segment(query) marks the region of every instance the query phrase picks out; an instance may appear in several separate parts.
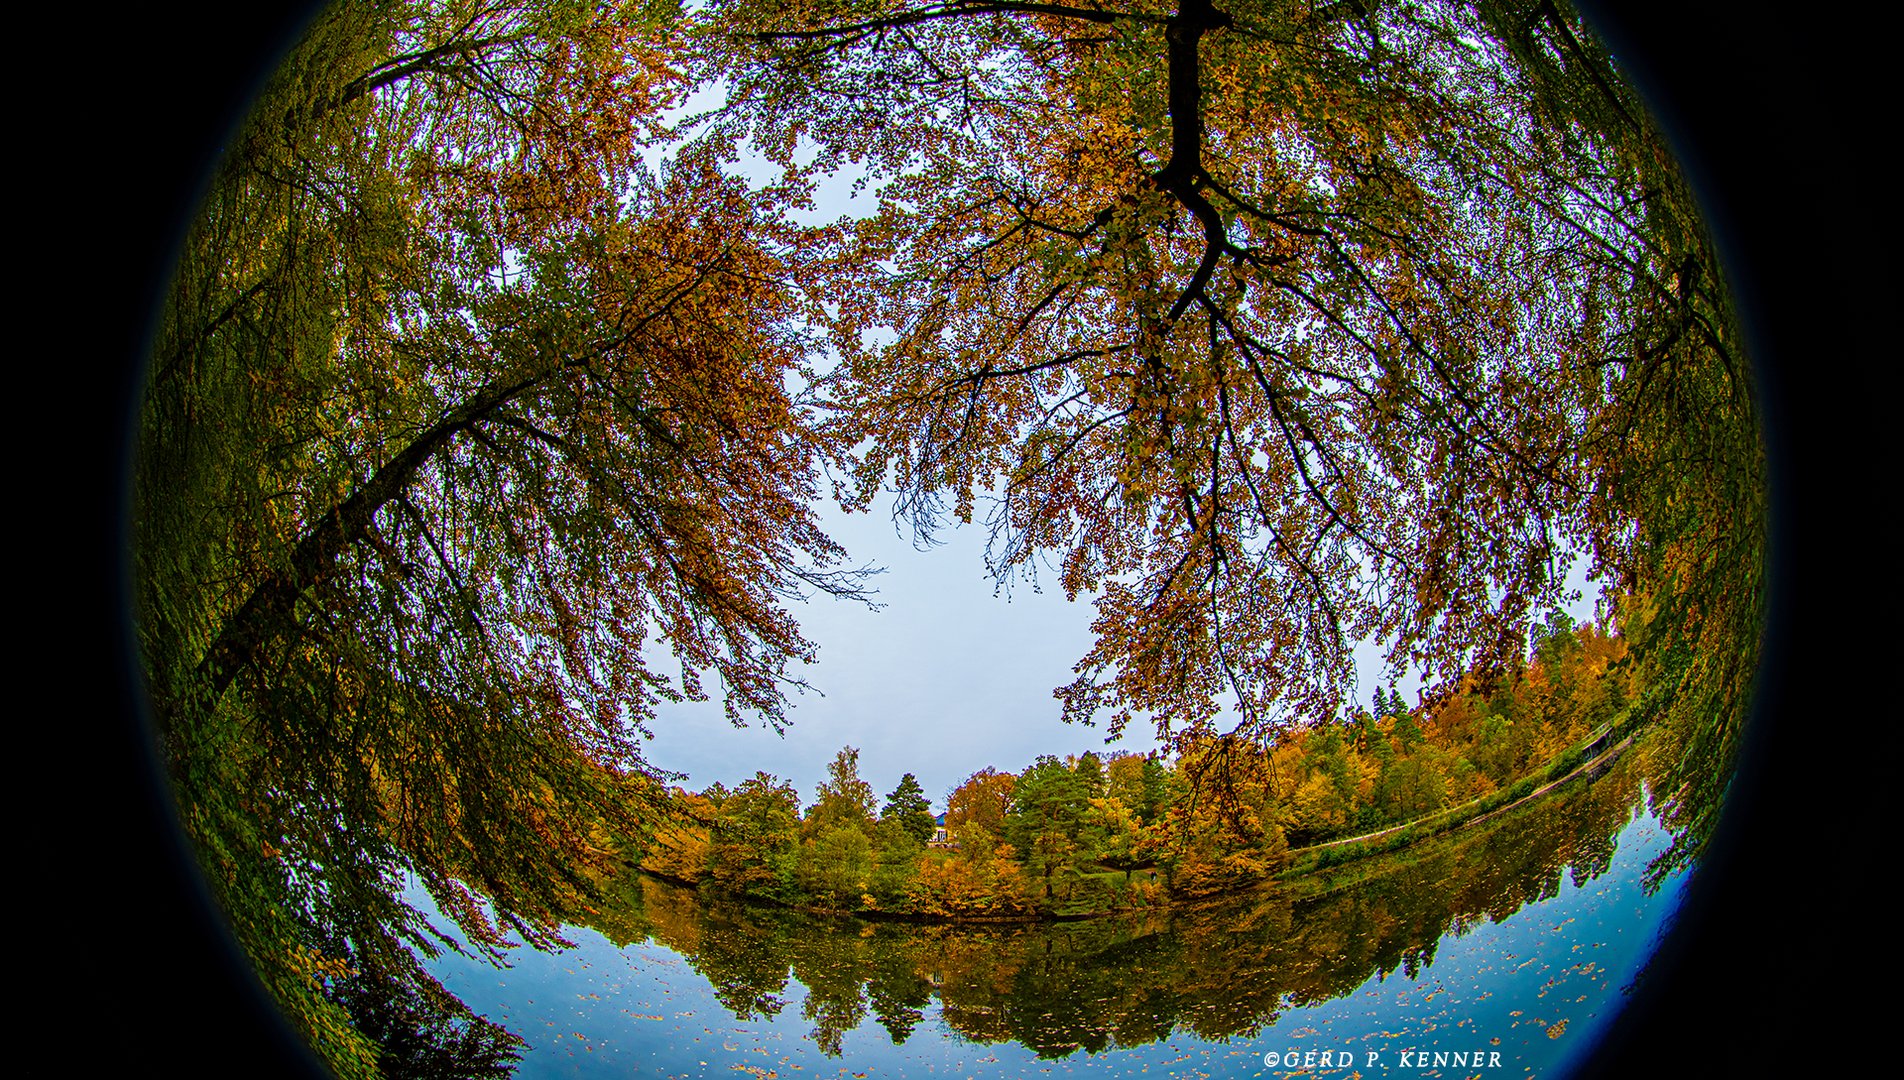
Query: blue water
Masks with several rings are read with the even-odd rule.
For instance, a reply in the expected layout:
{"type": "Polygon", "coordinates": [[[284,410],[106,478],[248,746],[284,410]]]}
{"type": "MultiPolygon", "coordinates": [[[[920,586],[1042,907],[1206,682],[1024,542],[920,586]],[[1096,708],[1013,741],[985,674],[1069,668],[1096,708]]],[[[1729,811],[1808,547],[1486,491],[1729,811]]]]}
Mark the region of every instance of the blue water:
{"type": "Polygon", "coordinates": [[[1670,839],[1652,814],[1642,811],[1618,834],[1610,868],[1590,881],[1567,873],[1556,896],[1529,904],[1497,922],[1481,918],[1447,933],[1412,978],[1402,970],[1370,978],[1351,993],[1322,1003],[1287,1007],[1254,1039],[1207,1040],[1179,1028],[1161,1041],[1050,1060],[1015,1042],[977,1044],[944,1023],[935,998],[905,1044],[896,1046],[871,1013],[844,1037],[839,1058],[825,1056],[811,1036],[814,1025],[806,988],[790,977],[777,1015],[742,1023],[721,1005],[708,982],[681,955],[652,941],[618,948],[595,930],[569,928],[575,948],[556,955],[516,949],[506,970],[450,953],[428,963],[433,974],[478,1012],[522,1035],[529,1045],[520,1064],[521,1077],[710,1076],[736,1074],[760,1077],[1011,1077],[1052,1075],[1291,1076],[1550,1077],[1564,1074],[1611,1021],[1679,902],[1686,874],[1671,877],[1651,896],[1641,888],[1642,870],[1670,839]],[[1433,1053],[1479,1052],[1480,1067],[1433,1066],[1433,1053]],[[1333,1064],[1304,1066],[1303,1053],[1327,1051],[1333,1064]]]}

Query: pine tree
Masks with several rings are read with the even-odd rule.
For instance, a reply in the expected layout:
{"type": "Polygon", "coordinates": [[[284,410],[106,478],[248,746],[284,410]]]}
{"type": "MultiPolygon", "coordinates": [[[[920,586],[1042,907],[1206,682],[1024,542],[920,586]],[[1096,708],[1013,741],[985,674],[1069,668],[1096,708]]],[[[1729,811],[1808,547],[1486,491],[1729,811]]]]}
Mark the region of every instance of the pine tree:
{"type": "Polygon", "coordinates": [[[909,772],[904,774],[895,789],[889,794],[881,816],[882,821],[896,821],[905,832],[922,844],[930,840],[936,824],[930,809],[930,804],[914,774],[909,772]]]}
{"type": "Polygon", "coordinates": [[[1092,751],[1086,751],[1078,757],[1074,769],[1083,785],[1087,798],[1098,798],[1105,792],[1105,776],[1102,761],[1099,755],[1092,751]]]}
{"type": "Polygon", "coordinates": [[[1053,755],[1041,755],[1018,777],[1012,792],[1011,808],[1004,821],[1004,838],[1016,849],[1018,858],[1029,873],[1042,880],[1042,895],[1052,899],[1057,885],[1076,872],[1080,849],[1078,840],[1088,801],[1085,780],[1053,755]]]}

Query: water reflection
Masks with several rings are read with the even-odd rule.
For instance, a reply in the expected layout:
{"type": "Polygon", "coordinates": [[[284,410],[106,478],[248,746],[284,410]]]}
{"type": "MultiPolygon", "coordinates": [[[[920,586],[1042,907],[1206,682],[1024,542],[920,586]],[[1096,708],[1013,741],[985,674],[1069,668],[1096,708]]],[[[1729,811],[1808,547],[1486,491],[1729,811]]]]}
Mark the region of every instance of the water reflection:
{"type": "Polygon", "coordinates": [[[1193,1056],[1247,1056],[1258,1073],[1266,1049],[1330,1047],[1382,1055],[1371,1071],[1383,1072],[1408,1048],[1502,1052],[1502,1076],[1559,1069],[1611,1015],[1677,896],[1680,875],[1651,890],[1641,879],[1671,840],[1644,806],[1644,754],[1629,752],[1591,779],[1437,841],[1204,906],[1056,924],[971,926],[873,923],[728,903],[644,877],[625,882],[624,902],[586,921],[603,939],[547,963],[567,966],[568,978],[538,972],[545,958],[524,951],[518,968],[487,979],[469,966],[440,969],[451,989],[529,1039],[524,1074],[566,1073],[630,1056],[664,1071],[707,1072],[716,1039],[732,1067],[784,1077],[815,1053],[813,1063],[926,1072],[945,1064],[977,1069],[1063,1060],[1066,1068],[1163,1065],[1193,1056]],[[581,1003],[559,1014],[547,1012],[552,1001],[581,1003]]]}

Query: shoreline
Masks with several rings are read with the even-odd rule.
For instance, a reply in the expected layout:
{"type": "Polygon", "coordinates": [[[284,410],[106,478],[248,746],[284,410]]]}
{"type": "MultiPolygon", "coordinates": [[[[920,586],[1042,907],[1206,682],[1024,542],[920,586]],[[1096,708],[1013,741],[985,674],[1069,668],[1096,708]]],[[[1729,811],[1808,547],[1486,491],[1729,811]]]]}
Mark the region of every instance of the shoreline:
{"type": "MultiPolygon", "coordinates": [[[[1412,836],[1404,842],[1342,859],[1283,871],[1236,888],[1144,906],[1071,913],[1047,912],[989,915],[948,915],[920,912],[838,908],[788,902],[751,894],[732,893],[709,885],[720,897],[743,905],[774,908],[830,918],[852,918],[871,923],[906,923],[920,925],[1029,925],[1086,921],[1118,916],[1199,908],[1247,893],[1296,882],[1327,871],[1408,850],[1429,840],[1452,836],[1542,798],[1579,779],[1595,780],[1635,743],[1640,733],[1636,724],[1614,745],[1528,792],[1502,804],[1412,836]]],[[[1405,833],[1439,817],[1451,817],[1493,796],[1486,796],[1420,819],[1374,832],[1289,850],[1290,857],[1405,833]]],[[[635,873],[675,886],[700,892],[705,884],[637,867],[635,873]]],[[[1577,748],[1582,752],[1592,751],[1623,731],[1616,721],[1577,748]]]]}

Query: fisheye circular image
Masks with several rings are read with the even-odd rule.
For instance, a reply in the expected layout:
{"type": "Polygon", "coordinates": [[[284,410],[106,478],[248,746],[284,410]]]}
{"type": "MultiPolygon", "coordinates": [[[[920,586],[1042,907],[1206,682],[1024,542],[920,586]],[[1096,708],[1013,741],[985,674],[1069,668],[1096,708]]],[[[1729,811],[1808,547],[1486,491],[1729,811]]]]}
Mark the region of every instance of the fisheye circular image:
{"type": "Polygon", "coordinates": [[[331,5],[313,16],[229,138],[185,234],[141,385],[131,486],[132,618],[153,725],[187,842],[240,951],[294,1034],[336,1076],[1567,1076],[1581,1069],[1634,995],[1712,841],[1745,734],[1765,623],[1767,504],[1761,413],[1740,316],[1689,181],[1618,59],[1564,0],[814,0],[402,0],[331,5]]]}

